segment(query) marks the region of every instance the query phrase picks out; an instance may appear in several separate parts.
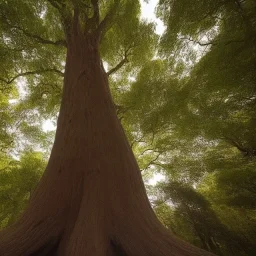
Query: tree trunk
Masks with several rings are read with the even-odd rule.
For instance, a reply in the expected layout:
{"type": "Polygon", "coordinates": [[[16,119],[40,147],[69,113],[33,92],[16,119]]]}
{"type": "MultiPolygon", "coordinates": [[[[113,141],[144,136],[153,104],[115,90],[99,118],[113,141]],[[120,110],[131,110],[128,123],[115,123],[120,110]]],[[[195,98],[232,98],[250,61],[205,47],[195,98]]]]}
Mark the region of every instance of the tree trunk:
{"type": "Polygon", "coordinates": [[[98,38],[93,34],[84,35],[75,29],[68,39],[68,46],[63,96],[57,127],[56,136],[48,165],[42,178],[29,203],[28,207],[22,217],[15,225],[0,233],[0,256],[24,256],[39,255],[80,256],[84,255],[93,256],[165,256],[178,255],[182,256],[207,255],[211,254],[186,243],[176,238],[159,223],[148,201],[140,172],[135,159],[116,114],[109,90],[107,75],[103,69],[98,49],[98,38]]]}

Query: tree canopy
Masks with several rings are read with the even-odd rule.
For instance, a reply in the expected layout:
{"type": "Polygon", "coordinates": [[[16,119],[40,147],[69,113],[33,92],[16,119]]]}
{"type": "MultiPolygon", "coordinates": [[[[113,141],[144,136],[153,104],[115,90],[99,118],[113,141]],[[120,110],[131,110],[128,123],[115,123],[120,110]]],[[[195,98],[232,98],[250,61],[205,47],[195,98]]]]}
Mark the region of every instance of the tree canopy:
{"type": "Polygon", "coordinates": [[[95,18],[95,11],[99,12],[99,22],[103,27],[100,42],[100,53],[109,79],[116,110],[140,167],[152,205],[162,223],[180,237],[204,249],[219,255],[255,255],[256,251],[256,95],[256,4],[254,0],[213,1],[159,0],[155,10],[157,17],[161,19],[166,28],[161,36],[155,33],[156,23],[140,18],[142,5],[136,0],[100,0],[98,11],[91,1],[29,0],[3,0],[0,4],[0,184],[0,229],[10,225],[18,218],[25,207],[45,168],[55,133],[42,128],[47,119],[56,124],[62,92],[67,42],[62,27],[68,28],[68,21],[73,9],[80,10],[85,25],[90,32],[90,20],[95,18]],[[162,181],[152,186],[151,180],[162,174],[162,181]]]}

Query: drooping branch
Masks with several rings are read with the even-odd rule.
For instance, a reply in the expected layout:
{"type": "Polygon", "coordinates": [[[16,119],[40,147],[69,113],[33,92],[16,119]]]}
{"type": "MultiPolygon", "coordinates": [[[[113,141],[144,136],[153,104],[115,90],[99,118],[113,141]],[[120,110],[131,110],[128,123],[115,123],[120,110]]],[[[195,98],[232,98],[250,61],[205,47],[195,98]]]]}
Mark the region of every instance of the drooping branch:
{"type": "Polygon", "coordinates": [[[59,46],[64,46],[64,47],[68,46],[66,45],[66,41],[62,39],[62,40],[53,41],[46,39],[43,38],[37,35],[33,34],[30,33],[24,30],[21,31],[27,36],[36,40],[38,43],[47,44],[59,46]]]}
{"type": "Polygon", "coordinates": [[[19,26],[8,23],[6,18],[6,21],[5,21],[7,25],[22,32],[24,35],[35,40],[39,43],[53,45],[59,46],[63,46],[66,47],[66,41],[62,39],[55,41],[51,41],[53,40],[46,39],[36,34],[34,34],[19,26]]]}
{"type": "Polygon", "coordinates": [[[37,70],[33,71],[29,71],[20,73],[16,75],[10,79],[7,79],[9,80],[0,77],[0,81],[2,81],[7,84],[10,84],[18,78],[20,77],[32,75],[37,74],[41,74],[47,72],[53,72],[58,74],[62,76],[64,76],[64,73],[57,69],[53,68],[51,69],[37,70]]]}

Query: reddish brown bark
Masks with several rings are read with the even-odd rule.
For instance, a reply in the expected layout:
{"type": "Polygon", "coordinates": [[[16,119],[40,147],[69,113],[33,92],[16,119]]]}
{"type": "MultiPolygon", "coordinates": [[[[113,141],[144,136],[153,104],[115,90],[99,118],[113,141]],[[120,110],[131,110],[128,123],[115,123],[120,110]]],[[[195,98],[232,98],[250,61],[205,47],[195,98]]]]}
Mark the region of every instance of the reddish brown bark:
{"type": "Polygon", "coordinates": [[[47,168],[22,218],[12,227],[0,234],[0,256],[7,256],[56,255],[63,256],[115,256],[119,255],[138,256],[178,256],[211,255],[206,252],[192,246],[176,238],[159,223],[148,201],[140,172],[135,159],[116,114],[109,90],[107,76],[102,67],[98,49],[98,36],[91,34],[84,35],[78,30],[74,30],[68,39],[68,46],[63,97],[57,127],[56,137],[47,168]]]}

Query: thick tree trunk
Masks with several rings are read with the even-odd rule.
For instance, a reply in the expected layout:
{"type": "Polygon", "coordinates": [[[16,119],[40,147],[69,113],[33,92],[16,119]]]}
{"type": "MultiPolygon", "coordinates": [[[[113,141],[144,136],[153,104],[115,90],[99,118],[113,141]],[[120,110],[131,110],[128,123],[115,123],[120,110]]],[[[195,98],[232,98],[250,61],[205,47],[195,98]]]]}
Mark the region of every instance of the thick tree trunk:
{"type": "Polygon", "coordinates": [[[92,35],[86,35],[76,32],[69,37],[63,97],[57,127],[56,136],[49,162],[45,172],[22,218],[12,227],[0,234],[0,256],[7,256],[56,255],[63,256],[110,256],[125,255],[132,256],[211,255],[206,252],[196,248],[176,238],[159,223],[148,201],[139,169],[116,114],[109,90],[107,76],[102,66],[98,50],[98,39],[92,35]]]}

